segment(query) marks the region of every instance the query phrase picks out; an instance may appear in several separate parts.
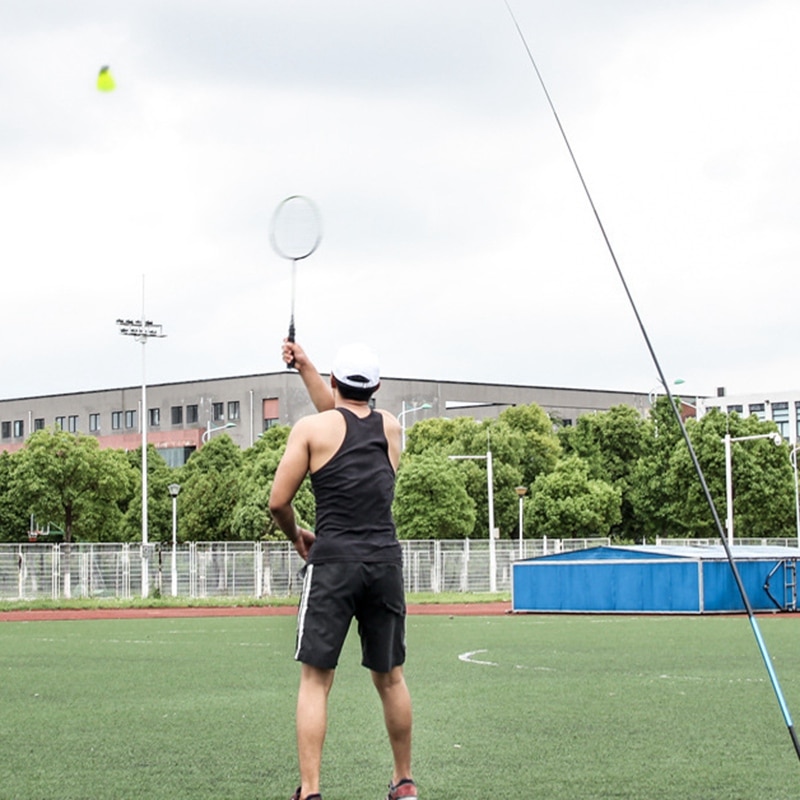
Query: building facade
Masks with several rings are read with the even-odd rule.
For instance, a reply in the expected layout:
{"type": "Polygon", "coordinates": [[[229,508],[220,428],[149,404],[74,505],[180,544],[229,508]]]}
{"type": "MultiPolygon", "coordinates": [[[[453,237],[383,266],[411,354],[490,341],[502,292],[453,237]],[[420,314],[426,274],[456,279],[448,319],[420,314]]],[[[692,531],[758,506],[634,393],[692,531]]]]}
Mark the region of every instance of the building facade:
{"type": "Polygon", "coordinates": [[[788,391],[751,393],[738,395],[727,395],[724,389],[719,388],[716,397],[698,398],[697,417],[701,417],[711,409],[717,409],[725,413],[736,413],[743,417],[754,415],[763,420],[770,420],[774,422],[783,438],[795,446],[800,438],[800,390],[788,391]]]}
{"type": "MultiPolygon", "coordinates": [[[[146,409],[142,408],[142,386],[136,386],[63,394],[0,400],[0,451],[21,449],[27,437],[37,429],[54,428],[95,436],[102,447],[132,450],[141,446],[142,424],[147,426],[147,441],[156,447],[170,466],[182,466],[190,454],[217,432],[225,431],[242,449],[252,445],[263,431],[276,424],[290,425],[313,410],[299,374],[288,370],[279,372],[174,383],[155,384],[146,386],[146,409]]],[[[469,416],[479,419],[494,418],[507,407],[537,403],[553,418],[570,425],[582,414],[604,411],[616,405],[631,405],[644,416],[649,407],[647,394],[616,391],[384,378],[375,397],[376,405],[398,415],[404,429],[425,418],[469,416]]]]}

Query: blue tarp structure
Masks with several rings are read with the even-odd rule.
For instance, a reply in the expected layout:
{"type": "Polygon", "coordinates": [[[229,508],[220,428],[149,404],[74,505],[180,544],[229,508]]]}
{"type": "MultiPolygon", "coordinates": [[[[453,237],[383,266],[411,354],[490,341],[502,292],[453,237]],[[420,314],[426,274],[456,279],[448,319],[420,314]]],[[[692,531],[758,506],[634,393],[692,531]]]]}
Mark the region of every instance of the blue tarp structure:
{"type": "MultiPolygon", "coordinates": [[[[514,563],[512,570],[512,611],[519,612],[612,613],[719,613],[741,612],[745,609],[722,546],[643,546],[605,546],[539,557],[514,563]]],[[[787,547],[733,546],[732,553],[754,611],[796,610],[796,564],[800,550],[787,547]]]]}

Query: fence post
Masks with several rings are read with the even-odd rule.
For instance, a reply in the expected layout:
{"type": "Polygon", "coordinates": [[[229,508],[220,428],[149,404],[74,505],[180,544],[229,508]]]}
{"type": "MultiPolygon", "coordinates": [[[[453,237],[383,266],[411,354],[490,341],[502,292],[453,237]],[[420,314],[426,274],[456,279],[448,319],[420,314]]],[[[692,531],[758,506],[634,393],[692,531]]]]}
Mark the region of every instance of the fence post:
{"type": "Polygon", "coordinates": [[[434,541],[433,561],[431,579],[431,588],[432,592],[437,594],[441,592],[442,560],[441,543],[438,539],[434,541]]]}
{"type": "Polygon", "coordinates": [[[53,547],[53,557],[51,565],[51,593],[52,599],[56,600],[60,598],[60,583],[61,571],[60,567],[61,555],[61,545],[56,543],[53,547]]]}
{"type": "Polygon", "coordinates": [[[22,546],[20,545],[18,549],[18,600],[24,600],[24,580],[25,558],[23,554],[22,546]]]}
{"type": "Polygon", "coordinates": [[[254,551],[253,555],[254,563],[254,581],[255,593],[256,598],[262,598],[263,566],[263,549],[260,541],[256,541],[254,544],[254,551]]]}

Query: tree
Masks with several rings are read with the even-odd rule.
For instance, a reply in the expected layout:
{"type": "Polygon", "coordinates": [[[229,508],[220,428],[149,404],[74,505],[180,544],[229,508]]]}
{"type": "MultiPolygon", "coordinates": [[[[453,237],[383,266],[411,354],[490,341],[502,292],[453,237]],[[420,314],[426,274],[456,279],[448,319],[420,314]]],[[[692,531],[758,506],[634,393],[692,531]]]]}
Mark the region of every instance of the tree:
{"type": "Polygon", "coordinates": [[[497,432],[507,428],[522,437],[512,456],[510,452],[504,461],[518,467],[521,473],[520,480],[521,485],[531,486],[539,475],[551,472],[560,458],[562,449],[558,436],[554,430],[553,422],[544,410],[536,404],[513,406],[502,412],[492,430],[492,450],[496,448],[497,432]]]}
{"type": "MultiPolygon", "coordinates": [[[[423,454],[435,450],[446,455],[458,454],[466,452],[466,448],[470,446],[481,429],[478,422],[470,417],[458,417],[454,419],[437,418],[417,421],[408,432],[405,453],[410,456],[423,454]]],[[[483,452],[486,451],[484,434],[483,452]]]]}
{"type": "Polygon", "coordinates": [[[26,537],[29,523],[28,516],[15,496],[12,486],[18,455],[3,451],[0,455],[0,542],[14,542],[23,541],[26,537]]]}
{"type": "Polygon", "coordinates": [[[494,516],[495,525],[504,535],[516,536],[518,524],[518,497],[514,488],[520,485],[530,486],[539,474],[545,474],[553,469],[559,457],[560,446],[551,420],[539,406],[532,404],[507,409],[495,420],[478,421],[467,417],[425,420],[416,423],[409,434],[405,458],[423,454],[437,453],[444,458],[451,456],[474,456],[456,462],[461,481],[475,506],[475,527],[469,535],[484,539],[488,536],[488,506],[487,453],[492,452],[494,516]]]}
{"type": "MultiPolygon", "coordinates": [[[[658,437],[653,437],[635,472],[633,503],[641,528],[646,534],[677,537],[716,538],[719,534],[688,449],[676,424],[671,427],[668,420],[662,419],[658,422],[658,437]]],[[[734,494],[734,531],[739,537],[779,537],[794,535],[794,479],[786,443],[776,447],[771,438],[732,443],[731,471],[734,494]]],[[[698,420],[686,420],[686,429],[720,520],[724,525],[726,514],[726,475],[723,436],[728,432],[734,438],[778,432],[772,421],[760,421],[755,415],[743,420],[737,413],[726,414],[714,409],[698,420]]]]}
{"type": "MultiPolygon", "coordinates": [[[[731,443],[731,471],[733,494],[734,532],[737,537],[771,537],[790,536],[794,534],[794,478],[786,443],[776,446],[771,437],[731,443]]],[[[745,419],[713,410],[699,421],[689,420],[687,430],[702,468],[719,516],[724,525],[727,512],[725,459],[723,438],[727,430],[733,438],[778,433],[775,424],[752,416],[745,419]]],[[[692,526],[694,536],[715,537],[718,532],[685,445],[675,455],[670,481],[685,498],[683,506],[692,526]]]]}
{"type": "Polygon", "coordinates": [[[115,532],[123,515],[119,505],[127,496],[131,485],[132,475],[123,453],[115,450],[101,450],[95,438],[56,430],[39,430],[29,438],[24,449],[17,454],[18,461],[13,477],[13,491],[26,512],[34,514],[42,523],[53,522],[65,531],[65,542],[69,543],[76,537],[97,542],[106,532],[115,532]]]}
{"type": "Polygon", "coordinates": [[[537,536],[568,538],[596,536],[606,536],[614,524],[619,524],[621,517],[620,510],[621,498],[619,490],[604,481],[590,478],[588,466],[575,455],[562,460],[551,473],[538,477],[534,484],[531,497],[527,504],[530,526],[537,536]]]}
{"type": "Polygon", "coordinates": [[[679,451],[686,446],[678,423],[668,397],[659,395],[652,407],[649,419],[645,421],[642,437],[642,454],[631,470],[629,500],[631,505],[632,525],[636,538],[654,539],[659,536],[680,535],[673,522],[674,517],[673,508],[675,497],[679,503],[683,501],[680,495],[675,495],[675,487],[667,480],[667,476],[675,474],[673,461],[679,451]]]}
{"type": "MultiPolygon", "coordinates": [[[[232,524],[235,537],[244,540],[282,540],[285,536],[275,524],[269,511],[268,502],[276,470],[285,449],[290,430],[289,426],[274,426],[266,431],[252,447],[245,451],[240,487],[239,500],[235,509],[232,524]]],[[[308,477],[306,478],[297,493],[293,504],[299,525],[313,530],[315,517],[315,502],[308,477]]]]}
{"type": "Polygon", "coordinates": [[[622,538],[634,538],[638,527],[631,495],[633,490],[634,475],[638,462],[645,450],[646,437],[651,433],[651,429],[637,411],[630,406],[618,405],[605,412],[580,416],[575,426],[563,428],[559,431],[559,437],[566,452],[580,457],[586,464],[591,478],[602,480],[619,489],[621,500],[621,521],[612,532],[622,538]]]}
{"type": "MultiPolygon", "coordinates": [[[[172,535],[172,501],[167,488],[170,483],[176,482],[176,471],[170,468],[153,445],[148,443],[147,460],[148,509],[148,541],[153,542],[171,543],[172,535]]],[[[133,490],[127,503],[125,515],[117,537],[125,541],[135,542],[141,538],[142,522],[142,468],[141,447],[126,454],[134,478],[133,490]]]]}
{"type": "Polygon", "coordinates": [[[114,450],[101,450],[93,437],[56,430],[41,430],[34,433],[17,456],[19,460],[13,476],[13,489],[26,513],[34,514],[39,520],[55,523],[65,531],[64,585],[66,597],[70,597],[70,544],[75,536],[90,540],[97,540],[107,531],[118,529],[123,514],[118,504],[128,495],[131,477],[129,468],[123,452],[114,450]]]}
{"type": "Polygon", "coordinates": [[[242,452],[226,433],[211,439],[201,448],[193,453],[180,472],[178,481],[181,485],[182,525],[182,534],[185,539],[193,541],[225,541],[234,539],[233,528],[234,512],[240,496],[240,474],[243,458],[242,452]]]}
{"type": "Polygon", "coordinates": [[[475,526],[475,504],[467,491],[453,462],[436,452],[404,459],[397,478],[396,495],[393,511],[399,538],[408,539],[463,539],[471,534],[475,526]]]}

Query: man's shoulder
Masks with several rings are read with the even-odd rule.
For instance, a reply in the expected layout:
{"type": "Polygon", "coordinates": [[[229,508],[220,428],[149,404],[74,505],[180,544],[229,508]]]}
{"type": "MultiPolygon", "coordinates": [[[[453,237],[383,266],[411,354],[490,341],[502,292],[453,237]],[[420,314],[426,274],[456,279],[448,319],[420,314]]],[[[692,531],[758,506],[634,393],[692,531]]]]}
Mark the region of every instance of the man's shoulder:
{"type": "Polygon", "coordinates": [[[327,427],[342,420],[342,415],[335,409],[331,409],[302,417],[295,423],[294,428],[303,431],[308,431],[327,427]]]}
{"type": "Polygon", "coordinates": [[[383,417],[384,424],[388,426],[399,426],[400,424],[398,419],[394,415],[387,411],[383,409],[375,409],[375,411],[383,417]]]}

